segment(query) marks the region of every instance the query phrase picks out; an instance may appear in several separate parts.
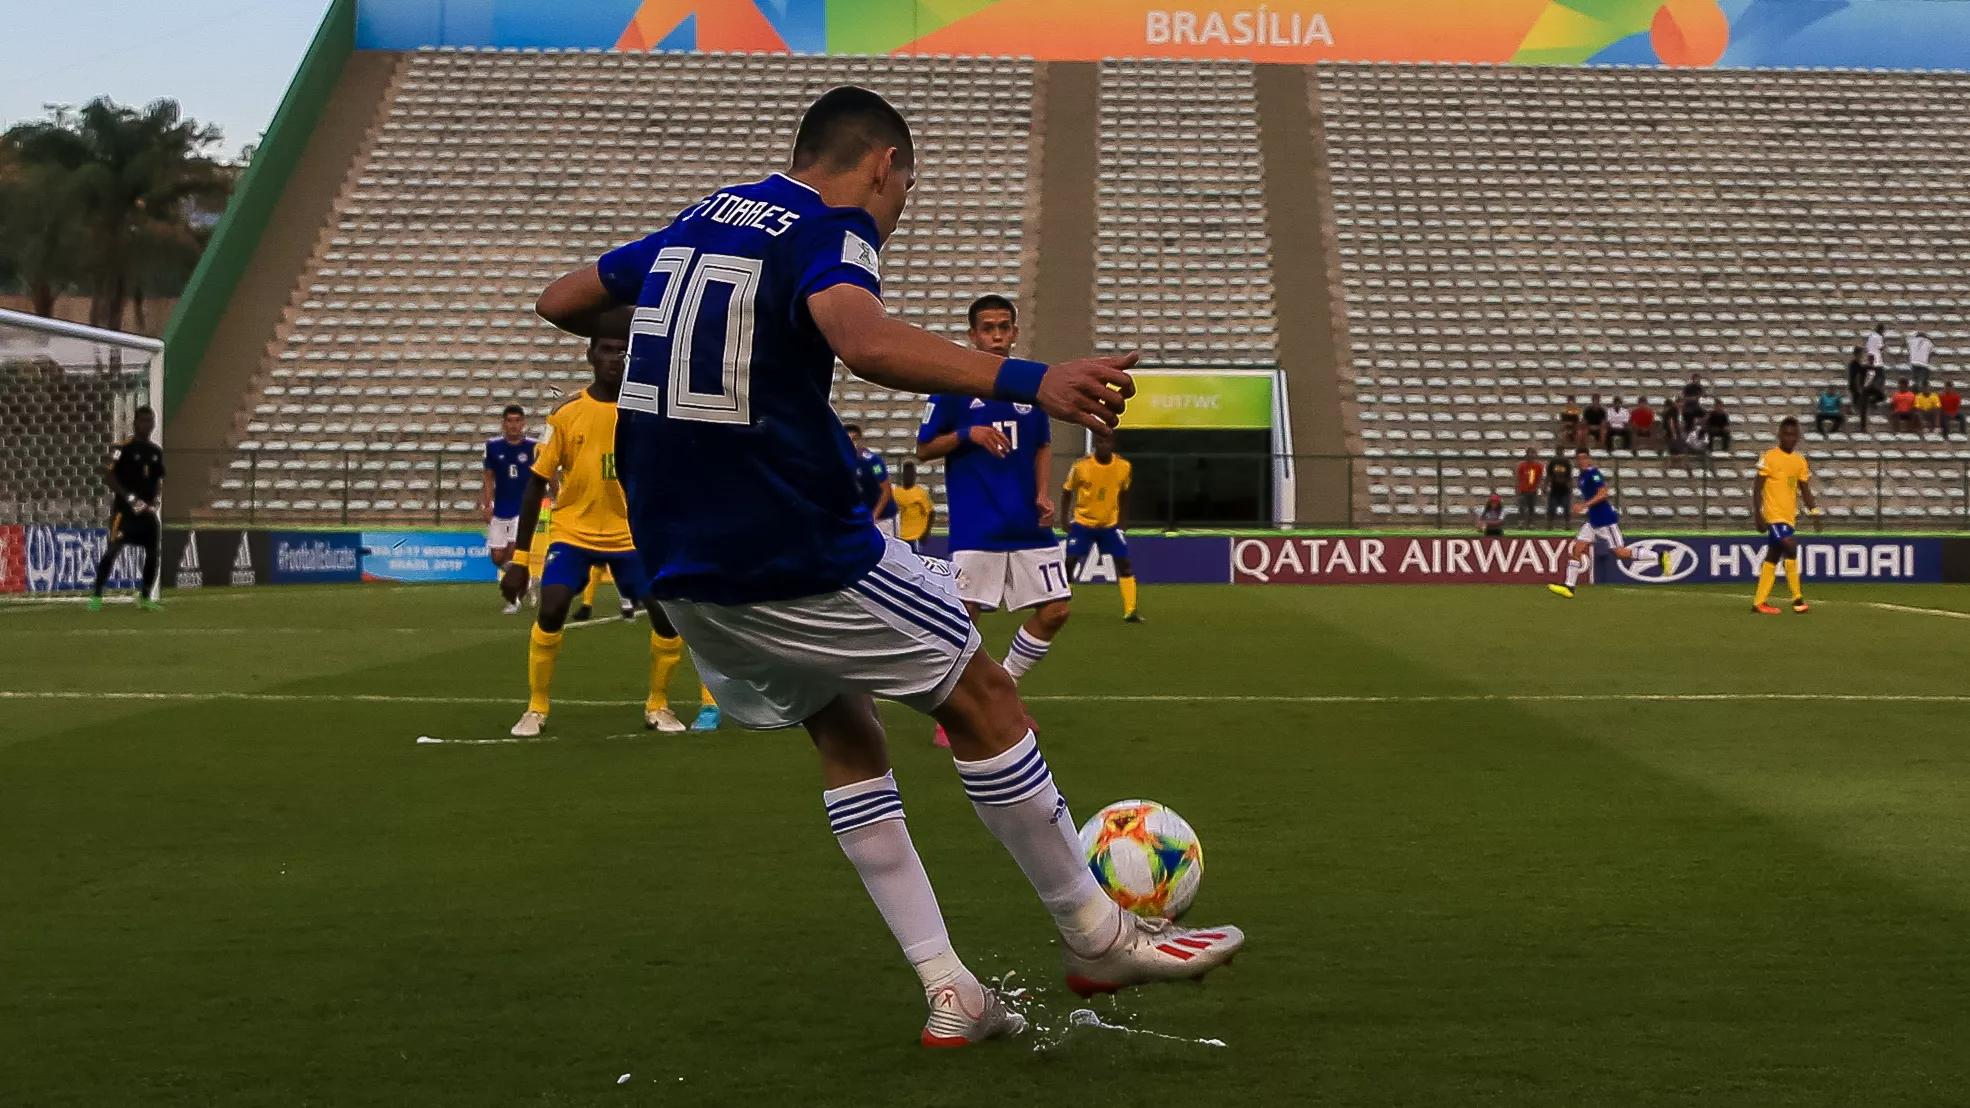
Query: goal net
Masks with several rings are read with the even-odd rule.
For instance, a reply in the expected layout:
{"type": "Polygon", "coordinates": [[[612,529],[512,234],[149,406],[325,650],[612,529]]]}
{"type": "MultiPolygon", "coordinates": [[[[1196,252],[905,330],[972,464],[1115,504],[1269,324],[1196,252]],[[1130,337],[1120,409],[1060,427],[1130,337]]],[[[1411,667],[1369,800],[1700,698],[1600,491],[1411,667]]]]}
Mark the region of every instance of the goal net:
{"type": "MultiPolygon", "coordinates": [[[[111,445],[129,434],[138,407],[157,404],[162,384],[162,347],[158,340],[0,309],[0,598],[87,591],[106,543],[110,494],[103,480],[111,445]]],[[[132,588],[138,580],[142,553],[126,547],[108,583],[112,588],[132,588]]],[[[153,439],[162,442],[162,422],[153,439]]]]}

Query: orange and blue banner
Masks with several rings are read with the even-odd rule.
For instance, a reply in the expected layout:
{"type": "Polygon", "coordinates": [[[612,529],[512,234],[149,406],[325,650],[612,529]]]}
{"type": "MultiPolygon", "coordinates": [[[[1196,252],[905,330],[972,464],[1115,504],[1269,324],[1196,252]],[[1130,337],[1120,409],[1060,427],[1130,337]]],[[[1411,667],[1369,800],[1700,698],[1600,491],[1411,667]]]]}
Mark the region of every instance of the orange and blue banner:
{"type": "Polygon", "coordinates": [[[1282,62],[1413,61],[1571,65],[1592,64],[1759,67],[1820,66],[1970,69],[1970,3],[1929,0],[359,0],[357,46],[366,49],[411,49],[428,46],[800,53],[1009,55],[1059,60],[1165,56],[1282,62]]]}

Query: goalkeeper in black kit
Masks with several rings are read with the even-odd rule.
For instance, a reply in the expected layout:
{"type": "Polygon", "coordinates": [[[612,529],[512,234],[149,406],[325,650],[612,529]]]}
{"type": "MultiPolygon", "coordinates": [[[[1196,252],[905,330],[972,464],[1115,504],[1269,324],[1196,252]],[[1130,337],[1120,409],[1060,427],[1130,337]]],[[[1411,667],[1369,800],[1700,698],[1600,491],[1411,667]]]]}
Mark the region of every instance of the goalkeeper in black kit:
{"type": "Polygon", "coordinates": [[[165,472],[163,452],[151,439],[156,424],[154,409],[144,405],[135,412],[132,436],[114,446],[104,478],[114,497],[105,553],[99,563],[88,606],[91,611],[101,610],[104,587],[123,546],[136,544],[143,552],[141,585],[136,598],[140,610],[155,610],[160,607],[153,595],[159,571],[161,532],[156,506],[165,472]]]}

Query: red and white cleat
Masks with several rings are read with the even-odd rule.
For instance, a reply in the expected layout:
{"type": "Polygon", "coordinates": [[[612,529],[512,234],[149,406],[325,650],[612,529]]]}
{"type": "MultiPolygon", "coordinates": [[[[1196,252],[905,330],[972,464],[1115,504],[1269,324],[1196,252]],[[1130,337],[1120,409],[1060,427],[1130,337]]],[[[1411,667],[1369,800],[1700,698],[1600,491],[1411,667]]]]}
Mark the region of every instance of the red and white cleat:
{"type": "Polygon", "coordinates": [[[1025,1018],[1007,1007],[997,993],[981,984],[967,971],[955,981],[926,991],[930,1014],[920,1038],[922,1045],[929,1048],[954,1048],[976,1044],[993,1038],[1015,1036],[1024,1032],[1027,1025],[1025,1018]]]}
{"type": "Polygon", "coordinates": [[[1095,956],[1079,955],[1070,948],[1065,949],[1066,982],[1071,991],[1084,998],[1141,984],[1196,979],[1229,962],[1243,946],[1244,933],[1232,925],[1184,930],[1163,919],[1146,919],[1126,912],[1121,915],[1123,928],[1109,949],[1095,956]]]}
{"type": "Polygon", "coordinates": [[[1752,609],[1755,614],[1766,615],[1777,615],[1781,614],[1781,609],[1766,603],[1755,603],[1752,609]]]}

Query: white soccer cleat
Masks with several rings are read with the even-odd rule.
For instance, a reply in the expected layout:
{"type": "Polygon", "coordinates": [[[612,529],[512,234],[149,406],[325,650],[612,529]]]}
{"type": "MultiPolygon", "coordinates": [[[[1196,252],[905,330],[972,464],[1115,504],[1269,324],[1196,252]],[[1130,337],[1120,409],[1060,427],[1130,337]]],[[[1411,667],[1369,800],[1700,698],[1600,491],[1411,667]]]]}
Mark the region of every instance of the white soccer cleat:
{"type": "Polygon", "coordinates": [[[512,615],[520,613],[520,605],[518,601],[513,601],[505,604],[502,610],[502,614],[507,615],[512,615]]]}
{"type": "Polygon", "coordinates": [[[547,717],[545,713],[527,710],[510,730],[510,734],[515,737],[528,738],[539,736],[547,717]]]}
{"type": "Polygon", "coordinates": [[[956,1048],[983,1042],[993,1038],[1015,1036],[1024,1032],[1027,1026],[1025,1018],[1007,1007],[995,991],[983,985],[967,972],[955,981],[926,991],[930,1014],[919,1039],[923,1046],[931,1048],[956,1048]]]}
{"type": "Polygon", "coordinates": [[[1147,919],[1125,912],[1121,914],[1122,930],[1107,950],[1095,956],[1083,956],[1064,946],[1066,982],[1071,991],[1084,998],[1141,984],[1196,979],[1231,960],[1243,946],[1244,933],[1232,925],[1185,930],[1164,919],[1147,919]]]}
{"type": "Polygon", "coordinates": [[[646,709],[644,720],[646,729],[666,733],[683,733],[687,728],[669,707],[652,710],[646,709]]]}

